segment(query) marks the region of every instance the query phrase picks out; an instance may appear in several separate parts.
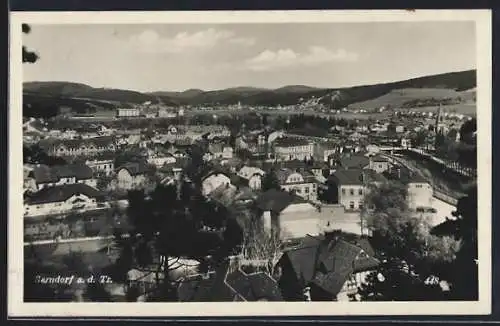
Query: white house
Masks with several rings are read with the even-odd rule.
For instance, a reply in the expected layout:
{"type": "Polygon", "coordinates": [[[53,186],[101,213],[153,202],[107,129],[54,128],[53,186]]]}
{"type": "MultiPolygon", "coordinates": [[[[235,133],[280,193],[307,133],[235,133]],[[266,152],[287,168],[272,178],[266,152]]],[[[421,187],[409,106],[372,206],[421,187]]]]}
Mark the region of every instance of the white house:
{"type": "Polygon", "coordinates": [[[147,165],[143,162],[131,162],[133,163],[128,163],[122,166],[117,169],[116,174],[117,185],[119,189],[123,189],[128,190],[137,188],[143,186],[146,180],[147,165]]]}
{"type": "Polygon", "coordinates": [[[154,165],[158,168],[162,167],[166,164],[171,164],[175,163],[177,159],[171,154],[167,154],[165,155],[156,155],[150,156],[147,160],[148,163],[154,165]]]}
{"type": "Polygon", "coordinates": [[[432,207],[433,195],[433,189],[430,183],[422,177],[418,175],[413,175],[409,181],[407,185],[408,189],[408,204],[409,208],[414,209],[418,207],[432,207]]]}
{"type": "Polygon", "coordinates": [[[98,200],[101,195],[98,190],[84,184],[72,184],[68,185],[63,185],[45,188],[31,195],[25,200],[24,207],[24,216],[29,217],[60,214],[67,213],[74,210],[87,210],[96,209],[98,206],[98,200]]]}
{"type": "Polygon", "coordinates": [[[262,169],[255,167],[248,166],[244,166],[238,171],[237,175],[241,178],[247,180],[249,188],[256,190],[261,189],[262,178],[264,177],[265,173],[262,169]]]}
{"type": "Polygon", "coordinates": [[[213,191],[222,185],[226,184],[227,185],[231,184],[231,180],[230,180],[229,176],[221,172],[211,172],[204,177],[202,181],[202,194],[206,196],[207,195],[208,195],[213,191]]]}
{"type": "Polygon", "coordinates": [[[281,239],[302,238],[308,234],[313,235],[319,234],[321,227],[321,219],[317,212],[317,208],[313,205],[297,196],[283,190],[271,189],[259,195],[256,200],[257,206],[262,213],[262,218],[263,226],[267,229],[275,229],[279,230],[281,239]]]}
{"type": "Polygon", "coordinates": [[[294,171],[288,168],[283,168],[276,171],[276,175],[282,189],[293,192],[298,196],[303,198],[307,200],[317,200],[317,184],[316,179],[313,174],[308,171],[294,171]]]}
{"type": "Polygon", "coordinates": [[[92,169],[95,174],[103,174],[107,176],[109,176],[113,174],[114,170],[114,161],[112,160],[102,160],[97,159],[93,160],[87,160],[86,163],[87,166],[92,169]]]}

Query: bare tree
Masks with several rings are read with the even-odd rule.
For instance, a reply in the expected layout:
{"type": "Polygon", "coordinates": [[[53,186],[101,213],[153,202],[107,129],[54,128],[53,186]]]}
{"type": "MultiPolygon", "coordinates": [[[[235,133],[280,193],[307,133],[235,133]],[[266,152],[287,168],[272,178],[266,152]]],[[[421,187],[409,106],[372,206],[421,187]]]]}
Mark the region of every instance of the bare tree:
{"type": "Polygon", "coordinates": [[[244,238],[242,248],[242,252],[244,259],[259,265],[263,267],[268,274],[274,275],[275,271],[275,267],[282,255],[282,243],[279,232],[273,229],[271,230],[264,229],[258,220],[252,220],[247,223],[244,234],[244,238]]]}

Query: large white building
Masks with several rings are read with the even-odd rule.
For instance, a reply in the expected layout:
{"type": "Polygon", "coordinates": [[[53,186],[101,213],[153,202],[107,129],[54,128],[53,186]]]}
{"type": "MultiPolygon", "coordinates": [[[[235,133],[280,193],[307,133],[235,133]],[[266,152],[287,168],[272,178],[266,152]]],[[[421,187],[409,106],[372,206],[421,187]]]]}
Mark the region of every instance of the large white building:
{"type": "Polygon", "coordinates": [[[309,159],[313,157],[314,153],[314,144],[302,139],[286,138],[280,138],[274,141],[274,154],[276,159],[282,161],[293,160],[297,159],[300,160],[309,159]]]}
{"type": "Polygon", "coordinates": [[[118,109],[117,110],[117,117],[139,117],[141,113],[141,111],[137,108],[120,108],[118,109]]]}

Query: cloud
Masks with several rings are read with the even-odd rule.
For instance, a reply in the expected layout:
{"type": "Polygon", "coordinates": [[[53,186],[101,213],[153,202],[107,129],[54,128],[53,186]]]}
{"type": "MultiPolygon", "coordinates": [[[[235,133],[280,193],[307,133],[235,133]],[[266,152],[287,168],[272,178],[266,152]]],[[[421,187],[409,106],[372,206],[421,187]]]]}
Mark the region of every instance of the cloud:
{"type": "Polygon", "coordinates": [[[251,46],[255,44],[256,42],[257,41],[253,38],[238,37],[236,38],[230,39],[230,43],[232,43],[238,45],[247,46],[251,46]]]}
{"type": "Polygon", "coordinates": [[[255,40],[249,38],[235,37],[234,33],[230,31],[211,28],[192,33],[181,32],[170,38],[163,37],[153,30],[146,30],[139,34],[134,35],[130,37],[129,42],[131,46],[140,52],[147,53],[185,53],[191,51],[197,51],[210,49],[222,43],[228,43],[249,46],[254,44],[255,40]]]}
{"type": "Polygon", "coordinates": [[[336,51],[332,51],[323,47],[317,46],[311,46],[306,53],[298,53],[290,49],[281,49],[276,51],[266,50],[254,57],[246,61],[246,68],[255,71],[262,71],[273,70],[297,66],[314,66],[326,63],[335,62],[356,62],[359,56],[355,53],[349,52],[344,49],[340,49],[336,51]]]}

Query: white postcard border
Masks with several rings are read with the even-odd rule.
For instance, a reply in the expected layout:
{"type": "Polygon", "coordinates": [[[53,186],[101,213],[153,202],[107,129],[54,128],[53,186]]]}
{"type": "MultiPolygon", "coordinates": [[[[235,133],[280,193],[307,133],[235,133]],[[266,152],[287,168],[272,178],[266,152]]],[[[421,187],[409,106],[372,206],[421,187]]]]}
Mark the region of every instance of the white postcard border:
{"type": "Polygon", "coordinates": [[[9,188],[8,213],[8,312],[10,317],[104,317],[121,316],[125,317],[144,316],[158,317],[221,316],[277,316],[400,315],[475,315],[491,313],[491,163],[491,93],[492,49],[491,12],[487,10],[418,10],[413,12],[402,10],[373,10],[367,11],[348,10],[344,11],[301,11],[177,12],[11,12],[10,17],[10,66],[9,155],[8,182],[9,188]],[[22,163],[22,63],[21,56],[22,42],[21,23],[33,24],[180,24],[269,23],[385,22],[392,21],[476,21],[477,81],[478,158],[478,183],[480,187],[478,204],[479,272],[479,302],[336,302],[293,302],[275,303],[271,302],[219,303],[23,303],[23,262],[22,163]]]}

